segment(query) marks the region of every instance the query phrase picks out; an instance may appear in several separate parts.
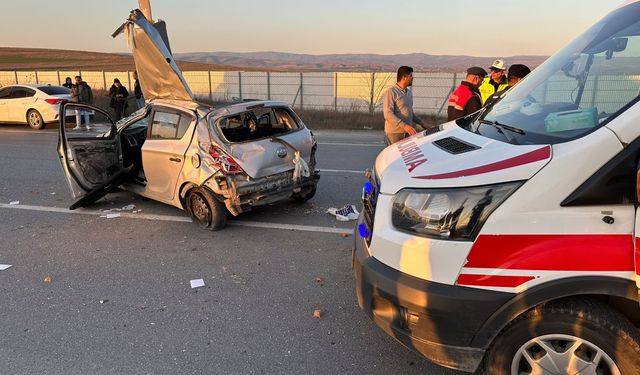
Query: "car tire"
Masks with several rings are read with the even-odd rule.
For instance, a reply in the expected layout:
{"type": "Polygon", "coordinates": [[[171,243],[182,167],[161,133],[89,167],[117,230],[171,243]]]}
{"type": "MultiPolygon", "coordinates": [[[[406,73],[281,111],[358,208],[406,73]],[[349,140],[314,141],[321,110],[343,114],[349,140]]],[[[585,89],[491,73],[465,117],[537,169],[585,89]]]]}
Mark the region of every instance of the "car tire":
{"type": "Polygon", "coordinates": [[[209,191],[203,188],[197,188],[190,190],[187,196],[187,209],[189,213],[194,220],[200,227],[214,231],[221,230],[226,226],[227,218],[227,214],[225,206],[209,191]]]}
{"type": "Polygon", "coordinates": [[[32,109],[27,112],[26,117],[27,123],[32,129],[37,130],[44,129],[46,125],[41,114],[36,110],[32,109]]]}
{"type": "Polygon", "coordinates": [[[498,375],[522,374],[535,373],[535,369],[543,373],[565,373],[566,369],[562,366],[563,361],[571,361],[580,365],[589,366],[593,373],[614,374],[640,374],[640,332],[628,319],[601,302],[587,298],[558,301],[539,306],[517,318],[504,329],[496,339],[485,356],[484,367],[485,374],[498,375]],[[547,372],[542,365],[552,368],[547,372]]]}
{"type": "Polygon", "coordinates": [[[302,203],[306,202],[314,197],[316,193],[316,186],[313,187],[313,188],[306,193],[302,194],[293,194],[292,197],[296,203],[302,203]]]}

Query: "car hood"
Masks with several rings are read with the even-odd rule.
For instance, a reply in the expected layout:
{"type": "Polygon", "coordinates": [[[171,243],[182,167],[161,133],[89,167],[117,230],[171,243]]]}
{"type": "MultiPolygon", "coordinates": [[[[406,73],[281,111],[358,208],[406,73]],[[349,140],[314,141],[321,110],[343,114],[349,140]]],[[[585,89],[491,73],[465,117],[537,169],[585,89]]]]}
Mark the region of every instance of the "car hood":
{"type": "Polygon", "coordinates": [[[380,180],[380,193],[393,194],[404,188],[442,188],[476,186],[529,179],[550,161],[552,156],[552,149],[550,145],[514,145],[494,140],[460,128],[455,122],[449,122],[435,129],[431,129],[403,140],[384,149],[377,158],[375,164],[375,171],[380,180]]]}
{"type": "Polygon", "coordinates": [[[131,46],[141,89],[146,100],[160,99],[183,100],[194,100],[193,95],[174,59],[167,44],[158,29],[137,9],[132,11],[127,21],[112,34],[113,38],[124,32],[127,38],[127,45],[131,46]]]}

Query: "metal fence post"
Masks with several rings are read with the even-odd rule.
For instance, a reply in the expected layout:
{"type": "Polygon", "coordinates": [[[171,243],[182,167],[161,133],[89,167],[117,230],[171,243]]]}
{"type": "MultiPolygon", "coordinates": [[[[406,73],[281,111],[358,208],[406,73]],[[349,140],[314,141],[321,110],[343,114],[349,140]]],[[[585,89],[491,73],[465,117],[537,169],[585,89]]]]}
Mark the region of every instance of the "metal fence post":
{"type": "Polygon", "coordinates": [[[103,90],[107,90],[107,86],[106,75],[104,71],[102,71],[103,81],[103,90]]]}
{"type": "Polygon", "coordinates": [[[300,108],[303,109],[304,109],[303,89],[303,74],[304,73],[300,72],[300,108]]]}
{"type": "Polygon", "coordinates": [[[449,97],[457,87],[457,73],[454,73],[452,86],[449,92],[445,98],[444,99],[435,117],[439,117],[443,109],[448,102],[449,97]]]}
{"type": "Polygon", "coordinates": [[[374,99],[375,91],[374,93],[375,87],[375,72],[372,72],[371,75],[371,88],[370,93],[369,112],[371,114],[373,114],[374,110],[374,99]]]}
{"type": "Polygon", "coordinates": [[[131,91],[131,72],[129,71],[127,71],[128,83],[128,90],[131,91]]]}
{"type": "Polygon", "coordinates": [[[213,101],[213,93],[212,82],[211,71],[208,71],[208,78],[209,96],[209,100],[212,101],[213,101]]]}
{"type": "Polygon", "coordinates": [[[38,72],[36,71],[34,71],[35,75],[35,78],[36,84],[39,84],[38,72]]]}
{"type": "Polygon", "coordinates": [[[61,82],[60,71],[56,71],[57,75],[58,83],[58,85],[61,85],[61,82]]]}
{"type": "Polygon", "coordinates": [[[591,102],[591,106],[594,107],[595,107],[596,98],[597,90],[599,83],[599,75],[596,75],[593,84],[593,88],[591,102]]]}
{"type": "Polygon", "coordinates": [[[17,71],[14,71],[15,80],[15,84],[18,84],[19,83],[18,79],[18,75],[17,71]]]}
{"type": "Polygon", "coordinates": [[[271,100],[271,87],[270,72],[267,72],[267,99],[270,100],[271,100]]]}
{"type": "Polygon", "coordinates": [[[334,111],[337,111],[338,107],[338,72],[334,72],[334,111]]]}
{"type": "Polygon", "coordinates": [[[239,97],[241,101],[242,99],[242,72],[239,71],[238,74],[238,79],[239,93],[239,97]]]}

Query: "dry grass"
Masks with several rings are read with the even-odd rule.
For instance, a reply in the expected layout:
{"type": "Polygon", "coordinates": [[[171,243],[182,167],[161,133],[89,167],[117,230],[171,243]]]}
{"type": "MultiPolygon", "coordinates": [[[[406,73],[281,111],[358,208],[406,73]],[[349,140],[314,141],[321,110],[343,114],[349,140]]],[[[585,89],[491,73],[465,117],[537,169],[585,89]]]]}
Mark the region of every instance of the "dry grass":
{"type": "MultiPolygon", "coordinates": [[[[365,112],[353,111],[340,111],[313,109],[295,109],[295,111],[307,126],[312,129],[327,130],[335,129],[346,130],[373,130],[384,131],[384,119],[381,112],[372,114],[365,112]]],[[[107,111],[112,114],[114,113],[109,106],[109,101],[108,92],[104,90],[94,90],[94,96],[95,100],[94,105],[107,111]]],[[[424,120],[428,125],[436,125],[444,122],[444,118],[438,118],[433,115],[419,114],[420,118],[424,120]]],[[[137,109],[133,95],[128,98],[129,104],[128,115],[137,109]]],[[[217,106],[223,105],[223,103],[200,100],[201,103],[217,106]]]]}
{"type": "MultiPolygon", "coordinates": [[[[351,111],[340,111],[307,109],[296,109],[296,113],[299,115],[306,125],[313,129],[336,129],[359,130],[384,130],[384,121],[383,114],[379,112],[372,114],[367,112],[351,111]]],[[[443,122],[442,119],[438,119],[433,115],[418,114],[428,125],[435,125],[443,122]]]]}

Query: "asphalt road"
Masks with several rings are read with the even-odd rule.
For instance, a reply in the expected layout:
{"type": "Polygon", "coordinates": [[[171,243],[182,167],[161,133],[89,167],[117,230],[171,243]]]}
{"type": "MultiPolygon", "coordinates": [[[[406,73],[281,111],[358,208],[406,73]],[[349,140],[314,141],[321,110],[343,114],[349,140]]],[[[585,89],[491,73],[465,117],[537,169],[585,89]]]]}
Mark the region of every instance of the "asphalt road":
{"type": "Polygon", "coordinates": [[[0,263],[13,266],[0,272],[0,374],[138,374],[293,373],[452,374],[426,361],[383,333],[358,309],[350,264],[353,236],[341,237],[340,232],[351,233],[353,224],[338,222],[324,210],[358,202],[363,179],[361,171],[371,166],[382,145],[382,133],[317,131],[319,169],[324,170],[316,197],[303,206],[286,203],[265,207],[231,220],[228,228],[216,233],[197,228],[183,211],[124,192],[108,196],[94,206],[71,213],[65,210],[72,202],[56,154],[57,130],[32,131],[23,126],[0,126],[0,263]],[[110,219],[102,217],[105,210],[131,205],[142,212],[125,211],[122,217],[110,219]],[[204,279],[205,286],[194,290],[189,286],[192,279],[204,279]],[[312,317],[315,309],[321,310],[321,318],[312,317]]]}

